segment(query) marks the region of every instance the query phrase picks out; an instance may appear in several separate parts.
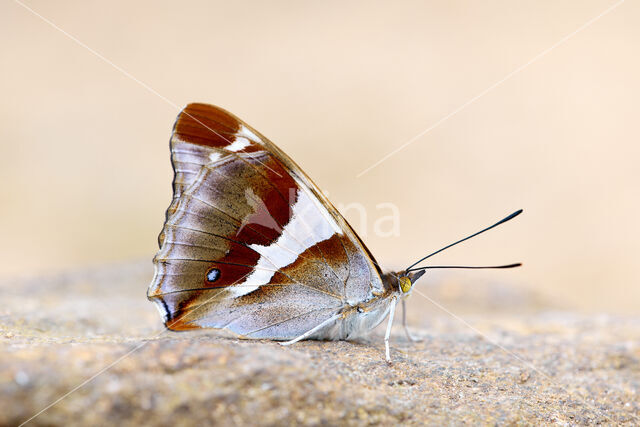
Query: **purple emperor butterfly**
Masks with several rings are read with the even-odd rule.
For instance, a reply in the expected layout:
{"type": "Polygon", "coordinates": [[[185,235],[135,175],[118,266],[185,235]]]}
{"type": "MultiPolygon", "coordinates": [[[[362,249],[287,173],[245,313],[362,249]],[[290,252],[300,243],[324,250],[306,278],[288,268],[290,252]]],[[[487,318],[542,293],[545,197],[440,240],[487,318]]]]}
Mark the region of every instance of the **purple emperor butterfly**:
{"type": "MultiPolygon", "coordinates": [[[[223,328],[247,338],[281,340],[286,345],[305,339],[348,340],[369,331],[389,317],[385,340],[386,359],[390,361],[389,336],[397,303],[409,296],[416,280],[430,267],[414,267],[430,255],[399,272],[383,273],[372,255],[353,229],[304,172],[284,153],[270,141],[238,118],[220,108],[204,104],[190,104],[178,115],[170,142],[172,163],[174,171],[173,196],[159,240],[160,249],[154,259],[155,276],[148,290],[148,298],[156,304],[168,329],[223,328]]],[[[518,211],[476,235],[516,216],[518,211]]]]}

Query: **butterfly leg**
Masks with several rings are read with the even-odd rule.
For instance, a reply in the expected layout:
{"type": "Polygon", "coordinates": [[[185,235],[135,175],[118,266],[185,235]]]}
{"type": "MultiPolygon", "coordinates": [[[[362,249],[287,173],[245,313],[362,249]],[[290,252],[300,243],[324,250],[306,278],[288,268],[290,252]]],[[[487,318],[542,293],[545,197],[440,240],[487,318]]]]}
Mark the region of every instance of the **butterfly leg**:
{"type": "Polygon", "coordinates": [[[395,308],[397,303],[397,297],[393,297],[390,307],[389,318],[386,331],[384,340],[385,344],[385,353],[386,361],[390,363],[391,362],[390,355],[389,340],[392,326],[395,312],[395,308]]]}
{"type": "Polygon", "coordinates": [[[280,345],[285,346],[290,345],[307,338],[313,334],[327,325],[338,319],[342,314],[337,314],[324,321],[310,330],[295,338],[289,341],[280,342],[280,345]]]}
{"type": "Polygon", "coordinates": [[[407,325],[406,318],[406,300],[402,299],[402,322],[404,330],[408,339],[412,342],[420,342],[423,340],[422,339],[414,337],[410,332],[407,325]]]}

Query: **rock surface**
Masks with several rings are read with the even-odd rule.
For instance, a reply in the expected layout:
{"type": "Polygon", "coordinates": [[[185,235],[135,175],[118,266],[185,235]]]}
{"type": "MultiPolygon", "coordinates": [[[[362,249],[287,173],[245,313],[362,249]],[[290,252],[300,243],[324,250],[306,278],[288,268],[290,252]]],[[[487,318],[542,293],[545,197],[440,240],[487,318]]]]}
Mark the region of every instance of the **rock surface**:
{"type": "Polygon", "coordinates": [[[480,284],[464,294],[453,283],[427,284],[410,298],[409,320],[413,333],[424,339],[419,343],[408,342],[398,321],[392,335],[392,364],[385,363],[381,329],[357,342],[303,342],[285,348],[268,341],[244,341],[219,331],[176,333],[164,331],[157,313],[144,296],[151,269],[148,262],[25,281],[4,281],[0,287],[3,302],[0,313],[0,425],[18,425],[55,403],[27,423],[33,425],[122,425],[365,424],[390,423],[417,424],[640,424],[640,318],[607,315],[585,316],[551,308],[534,296],[495,284],[480,284]]]}

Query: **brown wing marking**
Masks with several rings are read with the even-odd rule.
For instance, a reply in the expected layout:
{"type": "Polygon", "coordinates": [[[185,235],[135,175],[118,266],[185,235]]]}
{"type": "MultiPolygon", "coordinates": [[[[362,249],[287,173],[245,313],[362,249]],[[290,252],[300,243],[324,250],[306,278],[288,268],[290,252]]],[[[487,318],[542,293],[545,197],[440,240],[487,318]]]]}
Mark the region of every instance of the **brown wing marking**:
{"type": "MultiPolygon", "coordinates": [[[[253,153],[262,151],[268,155],[269,159],[258,160],[260,167],[256,166],[254,162],[249,163],[273,188],[281,194],[290,207],[295,200],[291,195],[296,193],[291,191],[287,194],[282,194],[281,189],[287,188],[293,190],[299,189],[297,185],[292,186],[290,182],[291,177],[288,171],[284,168],[280,158],[276,158],[273,154],[274,151],[285,156],[285,164],[292,164],[297,168],[277,147],[252,128],[232,114],[220,108],[206,104],[192,103],[187,106],[178,117],[174,126],[174,136],[172,140],[172,144],[184,143],[184,141],[201,146],[219,150],[225,154],[230,154],[246,161],[246,157],[238,153],[253,153]],[[239,134],[250,143],[244,148],[236,151],[226,151],[236,140],[239,134]]],[[[326,264],[330,265],[326,256],[320,249],[314,258],[322,258],[326,264]]],[[[336,279],[345,279],[336,273],[336,279]]],[[[311,232],[310,227],[306,228],[311,232]]]]}

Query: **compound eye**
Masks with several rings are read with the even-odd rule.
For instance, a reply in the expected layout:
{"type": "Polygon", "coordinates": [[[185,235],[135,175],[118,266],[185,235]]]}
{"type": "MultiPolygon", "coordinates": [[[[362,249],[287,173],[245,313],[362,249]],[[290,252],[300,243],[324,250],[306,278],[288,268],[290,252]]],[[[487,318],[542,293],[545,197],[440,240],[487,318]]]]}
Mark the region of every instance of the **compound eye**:
{"type": "Polygon", "coordinates": [[[405,293],[409,292],[411,288],[412,284],[410,279],[406,276],[403,276],[398,279],[401,290],[405,293]]]}

